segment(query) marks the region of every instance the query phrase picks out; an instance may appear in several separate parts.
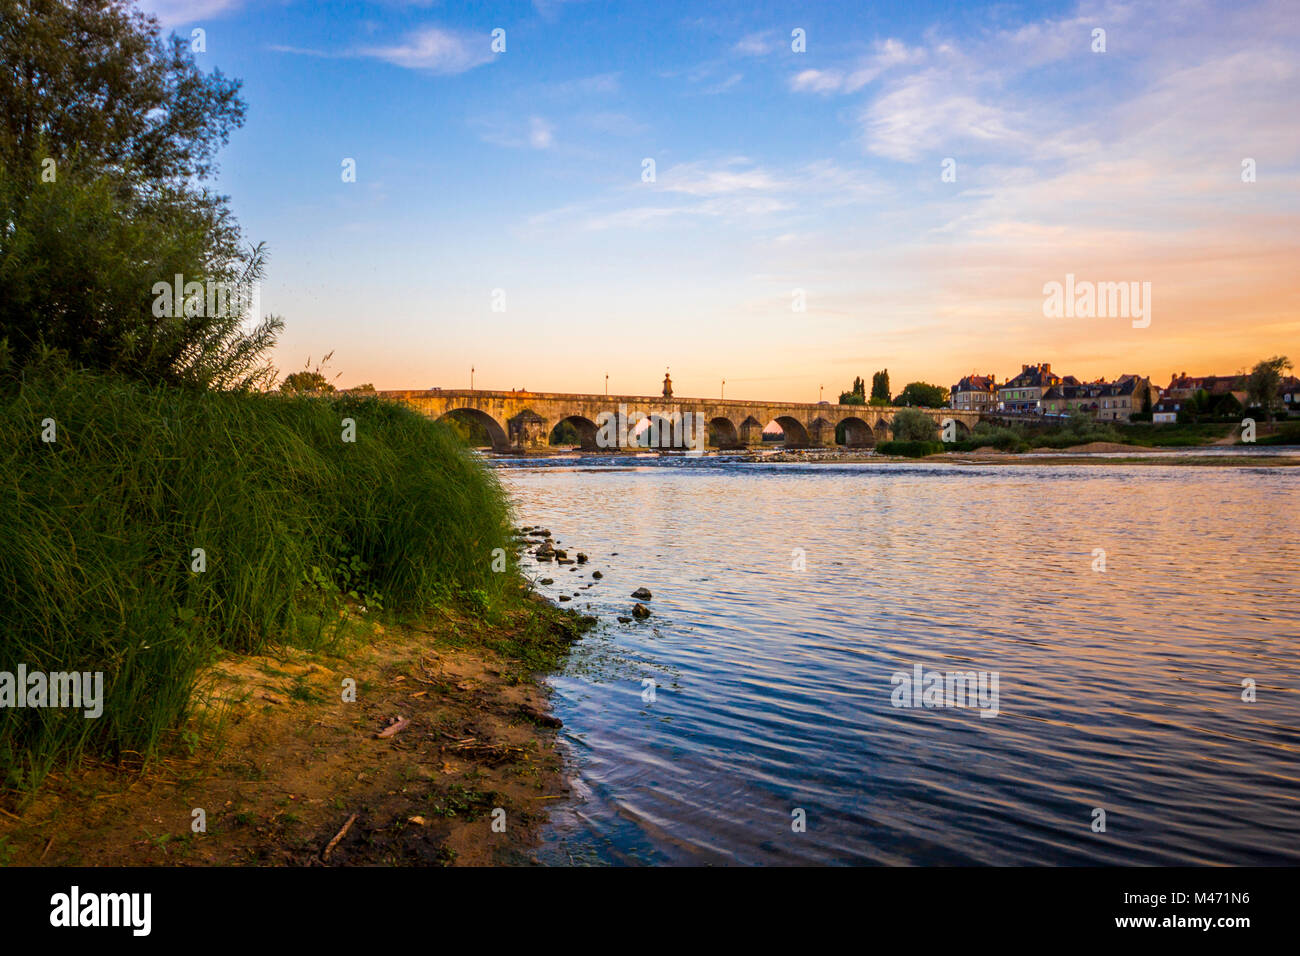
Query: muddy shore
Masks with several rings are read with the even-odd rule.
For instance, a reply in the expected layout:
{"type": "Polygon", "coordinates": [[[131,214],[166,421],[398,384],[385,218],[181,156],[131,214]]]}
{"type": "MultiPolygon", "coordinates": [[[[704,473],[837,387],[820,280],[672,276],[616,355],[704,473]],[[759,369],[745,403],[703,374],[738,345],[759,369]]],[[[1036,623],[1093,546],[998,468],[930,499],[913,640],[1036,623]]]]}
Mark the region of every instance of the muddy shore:
{"type": "Polygon", "coordinates": [[[436,611],[418,626],[368,623],[368,633],[332,654],[286,648],[265,656],[225,656],[212,667],[196,693],[195,715],[166,754],[142,767],[139,755],[123,754],[116,763],[85,760],[74,770],[53,772],[37,795],[24,804],[9,794],[0,806],[0,864],[57,866],[144,865],[459,865],[528,864],[549,804],[567,795],[546,695],[534,668],[537,654],[559,658],[583,630],[578,617],[540,603],[492,624],[452,612],[436,611]],[[345,701],[345,678],[355,682],[355,701],[345,701]],[[528,641],[527,662],[513,652],[528,641]]]}

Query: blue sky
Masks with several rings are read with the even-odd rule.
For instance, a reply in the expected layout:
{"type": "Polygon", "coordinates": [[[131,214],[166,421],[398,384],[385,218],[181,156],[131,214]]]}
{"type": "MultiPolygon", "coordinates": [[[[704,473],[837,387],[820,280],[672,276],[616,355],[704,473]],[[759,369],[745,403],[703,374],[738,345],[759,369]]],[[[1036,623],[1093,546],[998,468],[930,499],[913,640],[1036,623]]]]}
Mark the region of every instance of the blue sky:
{"type": "Polygon", "coordinates": [[[746,396],[810,401],[888,366],[896,390],[914,378],[948,385],[972,369],[1005,377],[1038,360],[1080,377],[1232,371],[1279,351],[1300,359],[1297,204],[1300,158],[1300,22],[1291,3],[948,3],[493,3],[150,0],[142,5],[182,35],[207,31],[200,64],[243,79],[249,119],[223,154],[218,189],[229,194],[249,239],[267,241],[272,263],[262,302],[288,322],[276,363],[290,371],[332,349],[339,383],[393,388],[466,385],[473,365],[478,387],[593,392],[653,393],[670,365],[678,394],[746,396]],[[1149,329],[1112,319],[1046,319],[1042,286],[1069,273],[1099,281],[1152,281],[1154,306],[1149,329]],[[342,182],[341,163],[354,158],[357,182],[342,182]],[[1243,184],[1240,164],[1253,158],[1258,178],[1243,184]],[[490,50],[495,28],[505,29],[505,53],[490,50]],[[944,159],[955,161],[956,182],[942,181],[944,159]],[[804,30],[806,50],[792,50],[793,30],[804,30]],[[495,289],[504,290],[505,312],[492,310],[495,289]],[[655,161],[654,182],[643,182],[644,160],[655,161]],[[1094,51],[1096,29],[1105,29],[1106,52],[1094,51]]]}

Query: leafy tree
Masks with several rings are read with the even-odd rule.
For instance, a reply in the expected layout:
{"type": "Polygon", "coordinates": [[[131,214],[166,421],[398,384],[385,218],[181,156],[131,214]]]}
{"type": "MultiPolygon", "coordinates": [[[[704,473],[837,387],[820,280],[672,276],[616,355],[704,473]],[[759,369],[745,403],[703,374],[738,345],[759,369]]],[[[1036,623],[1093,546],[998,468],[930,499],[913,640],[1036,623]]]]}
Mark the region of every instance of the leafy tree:
{"type": "Polygon", "coordinates": [[[923,412],[909,408],[904,408],[895,414],[890,426],[894,439],[898,441],[935,441],[938,435],[938,426],[935,420],[923,412]]]}
{"type": "Polygon", "coordinates": [[[855,377],[852,390],[848,392],[841,392],[839,396],[839,403],[845,405],[866,405],[865,381],[860,377],[855,377]]]}
{"type": "Polygon", "coordinates": [[[886,368],[885,370],[874,373],[872,382],[871,397],[874,403],[878,401],[881,404],[888,405],[891,397],[888,372],[886,368]]]}
{"type": "Polygon", "coordinates": [[[1248,397],[1251,403],[1264,409],[1269,422],[1273,421],[1273,414],[1279,402],[1278,394],[1282,384],[1283,373],[1292,369],[1292,364],[1286,356],[1275,356],[1270,359],[1262,360],[1254,366],[1247,379],[1247,387],[1248,397]]]}
{"type": "Polygon", "coordinates": [[[325,376],[317,372],[299,371],[287,375],[280,385],[281,390],[287,392],[325,392],[330,393],[336,391],[335,386],[329,382],[325,376]]]}
{"type": "Polygon", "coordinates": [[[128,0],[0,0],[0,104],[0,161],[16,174],[40,165],[44,158],[53,158],[59,168],[71,162],[91,172],[123,171],[135,187],[150,191],[162,185],[178,187],[215,173],[215,154],[243,119],[245,106],[238,94],[240,84],[215,71],[207,75],[198,69],[187,41],[173,34],[164,40],[155,17],[137,11],[128,0]]]}
{"type": "Polygon", "coordinates": [[[894,401],[894,405],[905,406],[914,406],[934,408],[944,407],[948,401],[948,390],[943,387],[920,382],[914,382],[908,384],[894,401]]]}
{"type": "Polygon", "coordinates": [[[95,178],[77,168],[61,171],[58,180],[28,193],[0,167],[0,275],[0,340],[7,340],[17,364],[25,364],[31,356],[51,349],[64,353],[76,364],[153,381],[221,388],[262,387],[273,375],[263,360],[283,323],[272,316],[250,330],[245,323],[249,304],[238,302],[239,290],[253,290],[265,271],[265,247],[244,248],[237,228],[224,210],[189,192],[161,188],[156,195],[127,199],[119,179],[108,174],[95,178]],[[177,274],[201,292],[197,300],[173,294],[177,274]]]}
{"type": "MultiPolygon", "coordinates": [[[[330,351],[314,369],[310,369],[311,361],[309,357],[304,370],[288,374],[281,383],[280,389],[285,392],[292,392],[331,393],[336,391],[335,387],[324,373],[324,369],[334,354],[330,351]]],[[[342,373],[336,373],[336,378],[342,373]]]]}
{"type": "Polygon", "coordinates": [[[244,116],[237,83],[199,70],[184,40],[161,38],[157,23],[122,0],[0,0],[0,286],[0,340],[19,365],[38,354],[63,353],[75,363],[160,382],[222,388],[264,387],[274,375],[264,359],[283,323],[273,316],[249,328],[250,295],[265,269],[266,248],[246,245],[225,199],[201,185],[215,170],[215,154],[244,116]],[[173,290],[177,275],[182,276],[180,296],[173,290]]]}

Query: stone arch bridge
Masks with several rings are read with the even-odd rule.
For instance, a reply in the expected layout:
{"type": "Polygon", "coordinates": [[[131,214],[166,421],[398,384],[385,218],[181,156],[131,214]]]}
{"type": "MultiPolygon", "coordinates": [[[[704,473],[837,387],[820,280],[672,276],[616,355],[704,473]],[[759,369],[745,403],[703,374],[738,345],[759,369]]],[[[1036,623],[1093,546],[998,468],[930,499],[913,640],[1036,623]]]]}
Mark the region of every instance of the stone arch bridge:
{"type": "MultiPolygon", "coordinates": [[[[899,408],[813,403],[800,403],[506,391],[432,389],[423,391],[381,391],[379,395],[405,404],[436,420],[454,414],[469,417],[484,426],[496,451],[524,451],[544,449],[555,426],[566,421],[577,430],[583,450],[600,450],[597,439],[603,413],[621,414],[635,422],[640,418],[660,419],[659,440],[653,447],[682,447],[680,441],[672,445],[662,436],[673,433],[669,424],[690,413],[689,423],[706,422],[710,447],[730,450],[761,445],[763,429],[774,420],[783,430],[785,448],[836,447],[837,426],[843,424],[846,447],[867,448],[890,437],[889,427],[899,408]]],[[[944,419],[954,420],[958,438],[964,438],[979,419],[979,412],[944,409],[921,409],[936,420],[936,439],[944,419]]]]}

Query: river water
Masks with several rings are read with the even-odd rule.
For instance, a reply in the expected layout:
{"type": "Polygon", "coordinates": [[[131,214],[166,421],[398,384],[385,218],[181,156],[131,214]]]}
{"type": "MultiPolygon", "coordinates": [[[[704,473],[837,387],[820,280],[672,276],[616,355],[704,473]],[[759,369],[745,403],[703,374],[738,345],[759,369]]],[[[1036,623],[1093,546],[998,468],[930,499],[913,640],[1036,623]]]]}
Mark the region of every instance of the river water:
{"type": "Polygon", "coordinates": [[[522,524],[546,526],[563,547],[590,555],[587,565],[523,564],[531,576],[556,580],[538,590],[601,619],[551,685],[574,796],[554,809],[540,857],[549,863],[799,864],[1300,864],[1300,469],[1271,467],[1069,465],[761,464],[706,458],[636,463],[603,461],[500,468],[522,524]],[[984,678],[985,700],[938,697],[897,707],[919,664],[921,674],[958,672],[984,678]],[[641,585],[653,591],[651,619],[620,625],[641,585]],[[981,716],[995,685],[996,716],[981,716]]]}

